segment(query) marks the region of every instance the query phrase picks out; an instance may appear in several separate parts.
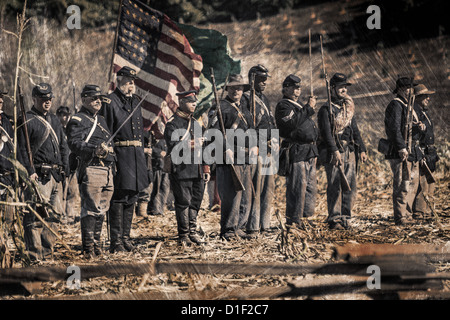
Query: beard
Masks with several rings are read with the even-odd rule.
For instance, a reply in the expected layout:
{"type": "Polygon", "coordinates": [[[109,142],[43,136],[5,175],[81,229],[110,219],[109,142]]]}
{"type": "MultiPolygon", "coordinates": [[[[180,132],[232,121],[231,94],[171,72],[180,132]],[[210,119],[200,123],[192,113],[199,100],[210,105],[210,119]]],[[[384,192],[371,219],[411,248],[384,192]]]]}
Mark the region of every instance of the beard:
{"type": "Polygon", "coordinates": [[[136,93],[136,89],[135,85],[130,85],[126,84],[118,88],[122,91],[124,95],[129,97],[136,93]]]}

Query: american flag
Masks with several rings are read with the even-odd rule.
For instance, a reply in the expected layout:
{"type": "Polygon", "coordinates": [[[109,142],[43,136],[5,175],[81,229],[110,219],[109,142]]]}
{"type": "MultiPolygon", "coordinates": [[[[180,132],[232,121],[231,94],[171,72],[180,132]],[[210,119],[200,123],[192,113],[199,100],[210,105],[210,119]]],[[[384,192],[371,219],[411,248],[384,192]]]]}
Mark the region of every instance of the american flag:
{"type": "Polygon", "coordinates": [[[166,15],[149,7],[138,0],[123,0],[121,10],[113,61],[113,73],[117,73],[123,66],[128,66],[136,70],[138,77],[135,82],[138,96],[144,96],[148,90],[149,94],[142,104],[145,129],[149,130],[155,120],[160,118],[165,119],[169,118],[178,106],[177,92],[200,89],[200,82],[199,77],[203,67],[202,58],[194,52],[187,39],[177,25],[166,15]]]}

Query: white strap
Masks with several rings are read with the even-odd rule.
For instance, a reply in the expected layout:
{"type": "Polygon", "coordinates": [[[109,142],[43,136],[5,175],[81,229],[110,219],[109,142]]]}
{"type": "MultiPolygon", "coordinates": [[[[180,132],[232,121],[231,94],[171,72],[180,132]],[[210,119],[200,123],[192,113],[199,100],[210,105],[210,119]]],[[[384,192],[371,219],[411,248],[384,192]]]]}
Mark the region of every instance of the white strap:
{"type": "MultiPolygon", "coordinates": [[[[420,122],[419,121],[418,117],[414,109],[414,107],[412,107],[412,114],[416,122],[420,122]]],[[[396,97],[396,98],[393,99],[399,102],[405,107],[407,107],[407,104],[406,104],[400,99],[396,97]]],[[[414,97],[412,103],[414,106],[414,97]]]]}
{"type": "Polygon", "coordinates": [[[43,123],[47,128],[50,132],[54,138],[57,144],[58,146],[59,144],[59,140],[54,130],[50,124],[49,122],[39,115],[35,114],[35,117],[43,123]]]}
{"type": "Polygon", "coordinates": [[[85,140],[86,144],[89,141],[93,134],[97,125],[98,118],[96,114],[94,118],[94,123],[86,139],[85,140]]]}

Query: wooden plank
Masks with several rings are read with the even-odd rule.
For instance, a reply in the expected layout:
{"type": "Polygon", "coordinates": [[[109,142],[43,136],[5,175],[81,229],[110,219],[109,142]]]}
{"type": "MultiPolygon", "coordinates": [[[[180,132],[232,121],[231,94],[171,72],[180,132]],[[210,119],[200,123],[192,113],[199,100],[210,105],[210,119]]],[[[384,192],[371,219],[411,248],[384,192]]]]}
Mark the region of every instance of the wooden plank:
{"type": "Polygon", "coordinates": [[[53,298],[39,298],[39,300],[223,300],[238,299],[242,300],[253,299],[273,299],[291,291],[291,288],[287,286],[281,287],[248,288],[242,288],[230,290],[214,290],[192,291],[160,292],[140,292],[128,293],[106,294],[84,295],[60,296],[53,298]]]}
{"type": "MultiPolygon", "coordinates": [[[[299,265],[277,264],[231,264],[209,263],[166,263],[120,263],[96,265],[79,265],[81,280],[86,279],[104,276],[115,277],[127,274],[143,275],[147,273],[153,275],[159,273],[184,273],[207,274],[231,274],[252,275],[256,274],[263,275],[298,275],[312,272],[316,269],[318,265],[299,265]]],[[[54,281],[66,279],[69,275],[66,267],[46,267],[15,268],[5,269],[0,269],[0,283],[6,281],[32,282],[35,281],[54,281]]]]}
{"type": "Polygon", "coordinates": [[[353,293],[365,294],[378,299],[393,295],[393,293],[398,296],[399,292],[412,290],[416,292],[420,290],[427,291],[431,289],[436,292],[443,288],[441,281],[433,280],[427,280],[425,281],[421,278],[415,281],[403,281],[402,279],[389,277],[385,278],[381,277],[380,289],[368,289],[367,282],[368,277],[354,276],[329,276],[331,277],[308,279],[310,280],[301,280],[289,283],[293,291],[285,293],[280,297],[293,295],[300,296],[318,296],[334,294],[353,293]]]}
{"type": "MultiPolygon", "coordinates": [[[[198,263],[185,262],[181,263],[119,263],[95,265],[79,265],[81,280],[103,276],[116,277],[127,274],[141,275],[148,274],[152,275],[160,273],[182,273],[205,274],[229,274],[252,275],[301,275],[310,273],[319,274],[347,274],[367,276],[369,263],[341,263],[319,264],[244,264],[198,263]]],[[[0,283],[15,282],[57,281],[66,279],[73,273],[67,273],[67,267],[46,267],[14,268],[0,269],[0,283]]],[[[433,268],[427,264],[405,259],[400,260],[382,258],[372,261],[380,267],[383,276],[416,275],[423,275],[434,272],[433,268]]]]}
{"type": "Polygon", "coordinates": [[[389,256],[399,258],[407,256],[410,258],[418,260],[423,259],[433,262],[446,262],[450,261],[450,246],[440,246],[417,244],[396,245],[388,244],[346,244],[348,245],[335,247],[334,250],[333,257],[338,260],[343,260],[351,262],[360,261],[367,261],[371,259],[389,256]]]}

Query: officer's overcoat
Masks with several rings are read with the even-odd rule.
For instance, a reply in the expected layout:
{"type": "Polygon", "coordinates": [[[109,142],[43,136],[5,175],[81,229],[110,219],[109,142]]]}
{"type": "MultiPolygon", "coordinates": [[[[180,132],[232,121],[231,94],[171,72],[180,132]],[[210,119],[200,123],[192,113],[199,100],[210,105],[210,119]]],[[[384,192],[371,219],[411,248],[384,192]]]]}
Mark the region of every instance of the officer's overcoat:
{"type": "MultiPolygon", "coordinates": [[[[115,189],[119,189],[136,191],[140,191],[148,187],[150,182],[148,178],[146,158],[144,152],[144,132],[141,105],[139,108],[121,129],[114,139],[117,162],[116,164],[117,170],[114,182],[115,189]],[[125,147],[127,140],[130,145],[125,147]]],[[[108,95],[109,103],[105,104],[100,112],[104,117],[111,133],[114,134],[119,127],[136,107],[140,101],[137,96],[127,97],[117,88],[114,92],[108,95]]]]}

